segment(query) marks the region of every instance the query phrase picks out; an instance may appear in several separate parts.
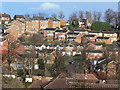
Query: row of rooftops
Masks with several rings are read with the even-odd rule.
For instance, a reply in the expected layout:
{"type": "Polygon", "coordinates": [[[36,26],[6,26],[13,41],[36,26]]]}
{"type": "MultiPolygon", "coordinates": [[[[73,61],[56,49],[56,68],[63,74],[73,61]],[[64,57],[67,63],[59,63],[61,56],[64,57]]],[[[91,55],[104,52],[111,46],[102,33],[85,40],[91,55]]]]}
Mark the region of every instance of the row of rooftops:
{"type": "MultiPolygon", "coordinates": [[[[78,29],[74,29],[76,30],[72,30],[67,34],[78,34],[80,33],[75,33],[75,31],[82,32],[95,33],[101,33],[112,34],[120,32],[118,31],[92,31],[94,30],[91,31],[78,29]]],[[[47,30],[54,31],[56,30],[56,32],[67,32],[67,30],[57,30],[54,28],[47,28],[43,30],[47,30]]]]}
{"type": "MultiPolygon", "coordinates": [[[[49,17],[43,18],[45,17],[36,17],[32,18],[28,18],[30,19],[26,18],[26,20],[30,21],[28,20],[45,20],[52,19],[54,21],[59,21],[61,20],[49,17]]],[[[24,15],[16,15],[15,14],[14,19],[18,18],[22,18],[25,19],[24,15]]],[[[8,14],[3,14],[0,16],[5,17],[9,17],[10,19],[10,15],[8,14]]]]}
{"type": "MultiPolygon", "coordinates": [[[[95,39],[109,39],[111,37],[98,37],[95,39]]],[[[95,37],[97,35],[84,35],[84,37],[95,37]]]]}

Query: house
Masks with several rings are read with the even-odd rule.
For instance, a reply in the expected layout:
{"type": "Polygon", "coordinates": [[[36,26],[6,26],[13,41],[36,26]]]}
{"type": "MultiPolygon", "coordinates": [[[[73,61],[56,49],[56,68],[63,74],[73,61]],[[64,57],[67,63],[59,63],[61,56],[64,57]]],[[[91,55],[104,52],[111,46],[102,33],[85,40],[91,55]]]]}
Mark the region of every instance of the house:
{"type": "Polygon", "coordinates": [[[112,44],[111,38],[109,37],[97,37],[96,40],[96,42],[105,42],[107,44],[112,44]]]}
{"type": "Polygon", "coordinates": [[[69,42],[74,41],[75,41],[79,43],[81,43],[81,34],[80,33],[76,33],[72,31],[73,32],[68,32],[66,36],[67,36],[67,41],[71,41],[69,42]]]}
{"type": "Polygon", "coordinates": [[[15,15],[14,17],[15,21],[17,19],[24,19],[24,15],[15,15]]]}
{"type": "Polygon", "coordinates": [[[55,28],[45,28],[47,29],[43,29],[44,37],[48,37],[48,39],[52,39],[53,41],[54,36],[55,28]]]}
{"type": "Polygon", "coordinates": [[[90,26],[90,22],[89,24],[88,19],[81,19],[83,20],[79,19],[78,18],[79,26],[80,27],[84,29],[85,27],[86,29],[90,26]]]}
{"type": "Polygon", "coordinates": [[[68,37],[67,40],[68,41],[70,42],[75,41],[76,37],[68,37]]]}
{"type": "Polygon", "coordinates": [[[67,24],[67,21],[63,19],[58,19],[60,22],[60,27],[61,25],[64,26],[67,24]]]}
{"type": "Polygon", "coordinates": [[[40,20],[36,18],[31,19],[25,20],[26,24],[26,31],[32,33],[38,33],[36,32],[40,31],[40,20]]]}
{"type": "Polygon", "coordinates": [[[89,35],[96,35],[98,37],[102,37],[103,35],[103,33],[99,31],[95,31],[91,30],[93,31],[88,31],[89,35]]]}
{"type": "Polygon", "coordinates": [[[96,71],[97,64],[98,64],[106,60],[105,58],[101,57],[97,58],[88,59],[91,63],[91,69],[92,71],[96,71]]]}
{"type": "Polygon", "coordinates": [[[80,44],[77,42],[73,42],[69,44],[72,44],[76,51],[77,49],[78,51],[81,50],[80,44]]]}
{"type": "Polygon", "coordinates": [[[75,37],[80,33],[75,33],[71,31],[72,32],[68,32],[67,34],[67,38],[70,37],[75,37]]]}
{"type": "Polygon", "coordinates": [[[8,14],[2,14],[1,20],[5,22],[5,24],[9,24],[8,23],[11,19],[10,15],[8,14]]]}
{"type": "Polygon", "coordinates": [[[7,32],[11,34],[12,35],[17,38],[21,37],[21,36],[25,31],[25,27],[26,29],[25,25],[25,21],[23,20],[18,20],[20,19],[16,20],[12,20],[9,24],[11,25],[7,25],[8,27],[9,28],[4,31],[7,32]]]}
{"type": "Polygon", "coordinates": [[[45,85],[42,85],[42,88],[47,90],[48,89],[59,89],[57,88],[61,89],[66,88],[70,88],[68,84],[67,85],[66,75],[64,73],[60,73],[57,77],[52,80],[45,85]]]}
{"type": "Polygon", "coordinates": [[[40,29],[44,29],[49,27],[49,22],[48,24],[49,20],[46,18],[45,20],[44,17],[43,17],[41,18],[40,19],[40,29]]]}
{"type": "Polygon", "coordinates": [[[88,49],[98,50],[102,50],[103,48],[104,47],[100,44],[96,43],[88,43],[88,49]]]}
{"type": "Polygon", "coordinates": [[[84,35],[83,38],[86,38],[87,41],[96,41],[94,40],[98,37],[95,35],[84,35]]]}
{"type": "Polygon", "coordinates": [[[74,49],[73,45],[68,44],[64,45],[64,46],[63,50],[70,51],[74,50],[75,48],[74,49]]]}
{"type": "Polygon", "coordinates": [[[104,72],[105,76],[107,73],[107,76],[111,78],[115,78],[115,77],[117,74],[117,69],[118,65],[117,62],[110,60],[105,60],[101,62],[96,65],[96,70],[102,72],[104,72]]]}
{"type": "Polygon", "coordinates": [[[48,19],[48,27],[46,28],[58,28],[56,27],[60,28],[60,20],[52,18],[45,18],[48,19]]]}
{"type": "Polygon", "coordinates": [[[99,50],[88,50],[86,54],[87,54],[87,58],[92,59],[92,58],[96,58],[103,57],[103,51],[99,50]]]}
{"type": "Polygon", "coordinates": [[[9,33],[15,37],[16,37],[16,40],[18,37],[22,37],[21,36],[25,31],[25,22],[24,22],[20,20],[15,20],[10,23],[13,24],[9,27],[10,28],[6,30],[6,33],[9,33]]]}
{"type": "Polygon", "coordinates": [[[10,66],[13,67],[14,70],[19,69],[23,69],[24,65],[20,63],[11,63],[10,66]]]}
{"type": "Polygon", "coordinates": [[[32,31],[36,31],[34,32],[40,31],[40,23],[39,19],[32,19],[31,22],[31,27],[32,31]]]}
{"type": "Polygon", "coordinates": [[[66,36],[69,31],[65,30],[57,30],[54,32],[55,38],[56,40],[61,41],[66,40],[66,36]]]}
{"type": "Polygon", "coordinates": [[[56,19],[53,19],[53,28],[58,28],[56,27],[60,28],[60,20],[56,19]]]}
{"type": "Polygon", "coordinates": [[[81,53],[81,51],[78,51],[74,50],[70,51],[62,50],[61,53],[62,51],[62,56],[74,56],[78,54],[80,55],[81,53]]]}
{"type": "Polygon", "coordinates": [[[84,35],[88,35],[88,30],[84,30],[77,29],[73,30],[74,32],[75,33],[79,33],[83,36],[84,35]]]}
{"type": "Polygon", "coordinates": [[[109,31],[103,31],[102,34],[103,32],[103,37],[110,37],[111,38],[111,42],[116,41],[117,41],[117,36],[119,35],[115,32],[109,31]]]}

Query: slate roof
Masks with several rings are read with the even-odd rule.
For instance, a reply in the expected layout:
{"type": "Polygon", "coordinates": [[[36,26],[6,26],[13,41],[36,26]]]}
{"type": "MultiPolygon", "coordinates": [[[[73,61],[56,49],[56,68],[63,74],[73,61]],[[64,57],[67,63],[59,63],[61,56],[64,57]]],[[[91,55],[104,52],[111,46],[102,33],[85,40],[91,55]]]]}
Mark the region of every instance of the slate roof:
{"type": "Polygon", "coordinates": [[[10,15],[8,14],[2,14],[2,17],[10,17],[10,15]]]}
{"type": "Polygon", "coordinates": [[[64,32],[64,33],[68,31],[66,30],[57,30],[54,32],[64,32]]]}
{"type": "Polygon", "coordinates": [[[103,53],[103,51],[99,50],[90,50],[86,52],[93,53],[103,53]]]}
{"type": "MultiPolygon", "coordinates": [[[[102,57],[98,58],[93,58],[93,61],[94,60],[101,61],[106,59],[102,57]]],[[[92,60],[92,59],[88,59],[91,60],[92,60]]]]}
{"type": "Polygon", "coordinates": [[[52,30],[53,31],[57,28],[47,28],[45,29],[43,30],[52,30]]]}
{"type": "Polygon", "coordinates": [[[99,31],[87,31],[90,33],[102,33],[99,31]]]}
{"type": "Polygon", "coordinates": [[[78,35],[79,33],[72,32],[68,32],[67,35],[69,34],[70,35],[78,35]]]}
{"type": "Polygon", "coordinates": [[[97,43],[89,43],[87,44],[92,44],[97,46],[101,46],[101,44],[97,43]]]}
{"type": "Polygon", "coordinates": [[[76,29],[72,31],[77,31],[84,32],[89,30],[84,30],[76,29]]]}
{"type": "Polygon", "coordinates": [[[117,35],[117,32],[113,31],[102,31],[102,33],[107,34],[112,34],[116,33],[117,35]]]}
{"type": "Polygon", "coordinates": [[[76,39],[76,37],[69,37],[66,39],[76,39]]]}
{"type": "Polygon", "coordinates": [[[77,46],[81,45],[77,42],[72,42],[73,45],[77,46]]]}
{"type": "Polygon", "coordinates": [[[84,35],[84,37],[95,37],[97,35],[84,35]]]}
{"type": "Polygon", "coordinates": [[[95,39],[109,39],[111,37],[98,37],[95,39]]]}
{"type": "Polygon", "coordinates": [[[14,18],[24,18],[24,15],[15,15],[14,18]]]}
{"type": "Polygon", "coordinates": [[[2,33],[2,36],[5,36],[9,34],[10,33],[2,33]]]}
{"type": "Polygon", "coordinates": [[[52,53],[54,50],[52,49],[45,49],[47,50],[43,49],[45,50],[40,50],[40,53],[45,53],[46,52],[48,54],[52,53]]]}
{"type": "Polygon", "coordinates": [[[19,22],[24,23],[26,23],[20,20],[18,20],[19,22]]]}
{"type": "Polygon", "coordinates": [[[55,21],[59,21],[61,20],[55,19],[52,20],[55,21]]]}

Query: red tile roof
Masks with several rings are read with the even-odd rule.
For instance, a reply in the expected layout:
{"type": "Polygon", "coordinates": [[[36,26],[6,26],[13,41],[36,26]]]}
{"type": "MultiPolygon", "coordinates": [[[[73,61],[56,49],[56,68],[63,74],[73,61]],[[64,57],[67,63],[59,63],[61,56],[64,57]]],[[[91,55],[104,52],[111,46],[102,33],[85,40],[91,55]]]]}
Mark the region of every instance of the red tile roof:
{"type": "Polygon", "coordinates": [[[37,80],[35,81],[29,86],[26,88],[41,88],[42,83],[41,80],[37,80]]]}
{"type": "MultiPolygon", "coordinates": [[[[85,79],[85,74],[72,74],[72,77],[74,77],[78,79],[85,79]]],[[[93,80],[98,81],[98,79],[92,74],[87,74],[87,80],[93,80]]]]}

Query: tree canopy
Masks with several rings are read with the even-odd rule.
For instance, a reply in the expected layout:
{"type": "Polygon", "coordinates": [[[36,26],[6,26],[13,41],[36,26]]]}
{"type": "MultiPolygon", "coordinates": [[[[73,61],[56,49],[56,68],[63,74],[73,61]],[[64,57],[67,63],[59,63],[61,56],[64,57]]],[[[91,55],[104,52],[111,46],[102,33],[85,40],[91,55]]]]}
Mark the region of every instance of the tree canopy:
{"type": "Polygon", "coordinates": [[[102,22],[97,21],[93,22],[93,23],[91,27],[92,30],[99,30],[97,31],[104,30],[111,30],[111,27],[109,23],[107,22],[102,22]]]}

